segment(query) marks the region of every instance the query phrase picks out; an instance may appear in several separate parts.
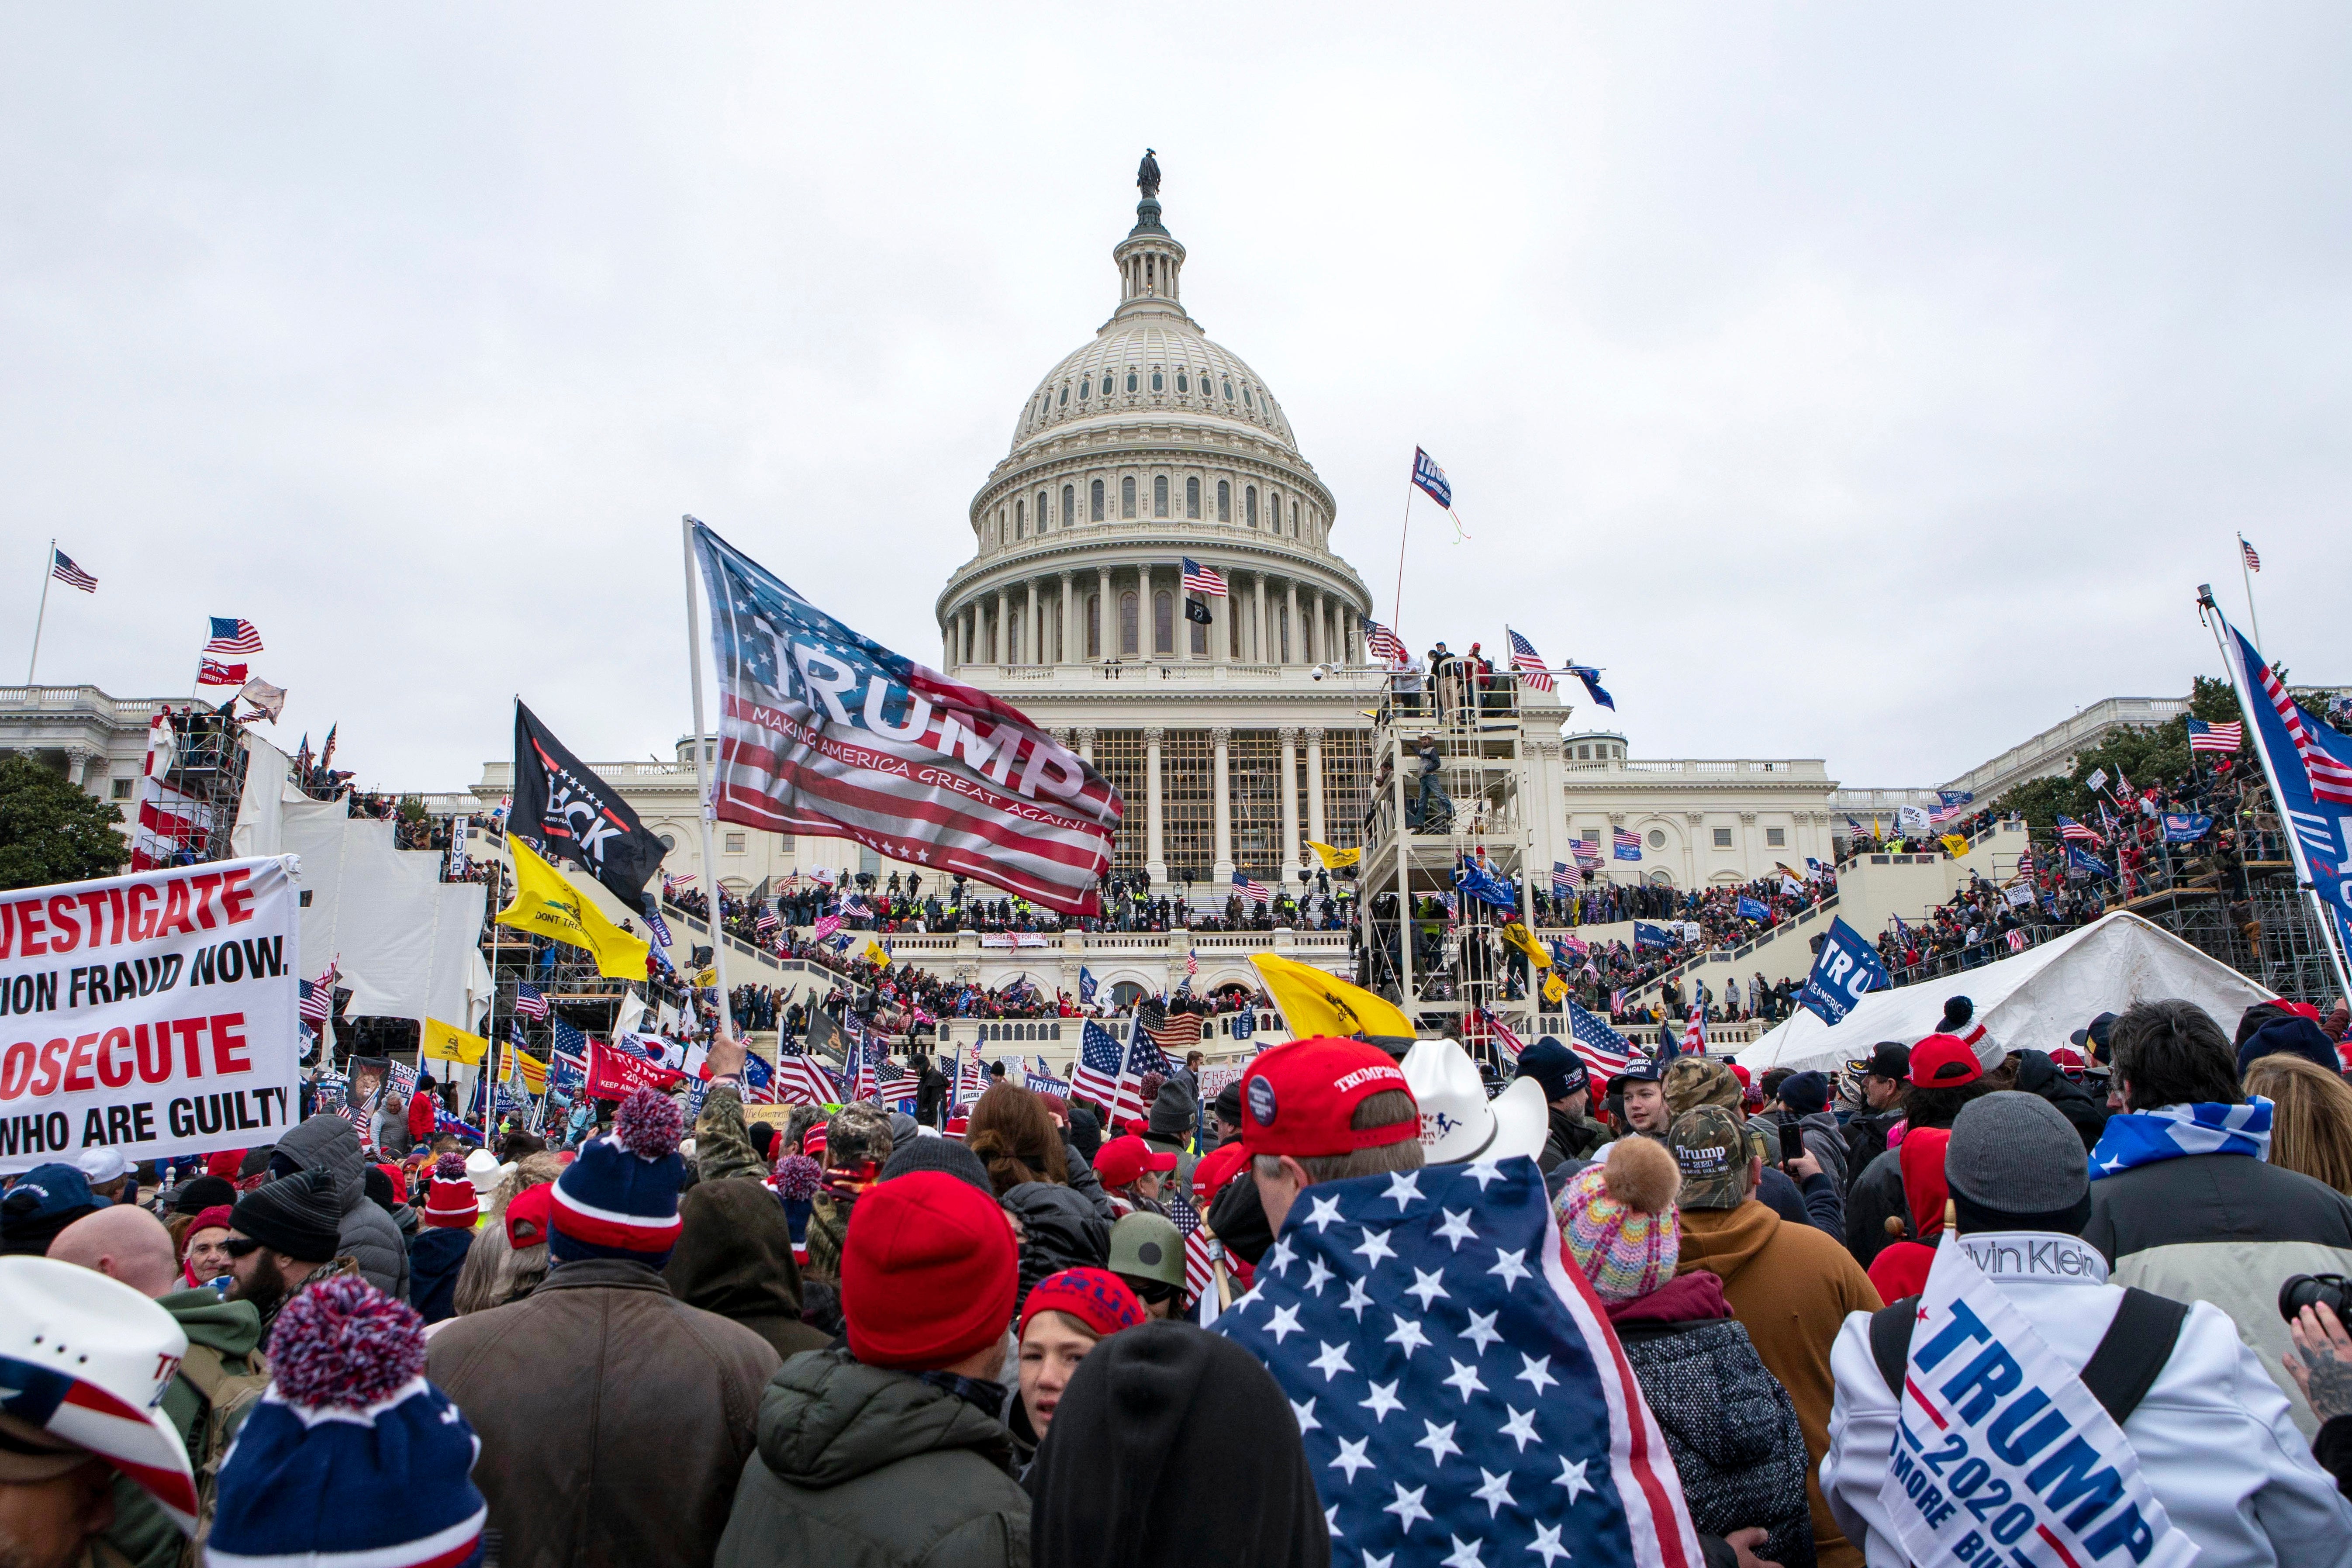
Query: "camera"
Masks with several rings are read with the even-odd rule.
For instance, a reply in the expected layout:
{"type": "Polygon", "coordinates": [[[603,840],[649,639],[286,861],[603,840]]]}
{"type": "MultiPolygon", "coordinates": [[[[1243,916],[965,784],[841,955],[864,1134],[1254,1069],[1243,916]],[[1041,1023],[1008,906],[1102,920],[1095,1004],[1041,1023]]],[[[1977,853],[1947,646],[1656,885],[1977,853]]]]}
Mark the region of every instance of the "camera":
{"type": "Polygon", "coordinates": [[[2288,1278],[2281,1287],[2278,1299],[2279,1310],[2283,1318],[2293,1321],[2304,1307],[2325,1304],[2352,1327],[2352,1280],[2340,1274],[2306,1275],[2299,1274],[2288,1278]]]}

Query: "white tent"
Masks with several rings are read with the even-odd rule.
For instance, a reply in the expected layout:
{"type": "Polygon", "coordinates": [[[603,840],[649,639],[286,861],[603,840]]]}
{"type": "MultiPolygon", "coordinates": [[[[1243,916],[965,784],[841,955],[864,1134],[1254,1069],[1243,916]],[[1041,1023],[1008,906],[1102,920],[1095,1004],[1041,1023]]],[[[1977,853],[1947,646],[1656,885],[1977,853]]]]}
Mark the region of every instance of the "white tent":
{"type": "Polygon", "coordinates": [[[2004,1049],[2052,1048],[2068,1044],[2071,1035],[2101,1012],[2120,1012],[2136,1002],[2176,997],[2194,1002],[2211,1015],[2228,1037],[2244,1009],[2274,994],[2231,967],[2136,915],[2119,911],[2016,956],[1958,973],[1865,995],[1835,1027],[1803,1008],[1735,1056],[1755,1076],[1775,1067],[1833,1071],[1846,1061],[1866,1057],[1876,1041],[1895,1040],[1910,1046],[1937,1029],[1947,998],[1965,994],[1974,1003],[1974,1017],[2004,1049]]]}
{"type": "Polygon", "coordinates": [[[301,857],[300,952],[312,978],[332,959],[341,961],[341,984],[352,992],[348,1015],[436,1019],[469,1029],[490,991],[490,976],[478,947],[488,892],[484,884],[441,882],[442,853],[396,849],[392,822],[352,817],[344,802],[319,803],[304,797],[282,802],[282,845],[301,857]]]}

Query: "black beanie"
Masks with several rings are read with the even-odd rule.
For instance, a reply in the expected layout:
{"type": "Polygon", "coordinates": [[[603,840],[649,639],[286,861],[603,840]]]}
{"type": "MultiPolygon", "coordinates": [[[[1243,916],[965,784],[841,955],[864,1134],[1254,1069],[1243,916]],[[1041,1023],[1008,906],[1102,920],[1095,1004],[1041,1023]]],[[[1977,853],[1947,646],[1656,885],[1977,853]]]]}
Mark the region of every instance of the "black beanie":
{"type": "Polygon", "coordinates": [[[395,1214],[399,1205],[390,1177],[381,1166],[371,1164],[362,1167],[363,1187],[367,1197],[388,1214],[395,1214]]]}
{"type": "Polygon", "coordinates": [[[322,1172],[307,1171],[269,1182],[241,1198],[232,1210],[231,1229],[300,1262],[316,1263],[330,1261],[337,1255],[341,1236],[341,1215],[332,1178],[322,1172]]]}
{"type": "Polygon", "coordinates": [[[207,1174],[198,1176],[179,1186],[174,1194],[173,1211],[178,1214],[196,1215],[212,1206],[232,1206],[237,1200],[238,1194],[234,1184],[222,1177],[207,1174]]]}
{"type": "Polygon", "coordinates": [[[943,1137],[918,1136],[894,1150],[878,1180],[887,1181],[916,1172],[940,1172],[969,1184],[993,1199],[997,1195],[983,1162],[960,1140],[943,1137]]]}

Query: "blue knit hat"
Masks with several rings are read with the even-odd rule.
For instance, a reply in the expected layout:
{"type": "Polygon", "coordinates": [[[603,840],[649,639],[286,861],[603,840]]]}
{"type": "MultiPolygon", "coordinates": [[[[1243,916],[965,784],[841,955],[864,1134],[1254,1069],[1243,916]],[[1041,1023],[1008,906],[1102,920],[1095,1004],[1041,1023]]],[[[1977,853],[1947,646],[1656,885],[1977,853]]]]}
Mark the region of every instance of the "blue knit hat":
{"type": "Polygon", "coordinates": [[[469,1478],[480,1444],[455,1404],[425,1380],[423,1321],[416,1312],[354,1276],[341,1276],[300,1291],[282,1308],[269,1341],[272,1383],[244,1424],[220,1468],[207,1561],[220,1568],[277,1568],[326,1562],[362,1562],[373,1568],[465,1568],[482,1560],[487,1505],[469,1478]]]}
{"type": "Polygon", "coordinates": [[[554,1184],[549,1244],[551,1259],[560,1263],[592,1258],[619,1258],[644,1263],[656,1270],[665,1266],[682,1229],[677,1202],[686,1170],[677,1150],[683,1120],[675,1101],[647,1088],[633,1091],[618,1110],[613,1133],[588,1142],[554,1184]]]}

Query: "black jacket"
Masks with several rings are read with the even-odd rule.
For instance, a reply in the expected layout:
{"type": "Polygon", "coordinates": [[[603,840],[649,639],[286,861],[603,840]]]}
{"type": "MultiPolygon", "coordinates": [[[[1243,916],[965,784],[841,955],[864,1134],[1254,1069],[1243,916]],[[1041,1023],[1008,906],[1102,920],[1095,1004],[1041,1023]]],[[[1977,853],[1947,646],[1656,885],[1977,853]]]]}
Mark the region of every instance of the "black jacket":
{"type": "Polygon", "coordinates": [[[1101,1122],[1093,1110],[1085,1104],[1073,1101],[1070,1105],[1069,1141],[1089,1162],[1097,1156],[1102,1141],[1101,1122]]]}
{"type": "Polygon", "coordinates": [[[1895,1237],[1886,1230],[1885,1221],[1892,1216],[1908,1220],[1907,1200],[1904,1194],[1898,1149],[1888,1149],[1873,1159],[1853,1184],[1847,1196],[1843,1238],[1850,1252],[1865,1268],[1895,1237]]]}
{"type": "Polygon", "coordinates": [[[1029,1290],[1041,1279],[1064,1269],[1081,1267],[1105,1268],[1108,1258],[1110,1222],[1086,1195],[1068,1186],[1041,1182],[1017,1184],[1002,1194],[1001,1204],[1021,1222],[1023,1238],[1019,1249],[1019,1300],[1025,1301],[1029,1290]]]}
{"type": "Polygon", "coordinates": [[[1549,1111],[1549,1135],[1538,1158],[1538,1167],[1548,1173],[1564,1161],[1591,1159],[1595,1152],[1612,1140],[1609,1131],[1595,1122],[1570,1117],[1555,1109],[1549,1111]]]}
{"type": "Polygon", "coordinates": [[[1887,1135],[1895,1124],[1904,1120],[1904,1110],[1898,1105],[1883,1111],[1856,1114],[1844,1126],[1847,1152],[1845,1185],[1849,1212],[1852,1206],[1853,1194],[1871,1163],[1888,1150],[1887,1135]]]}
{"type": "Polygon", "coordinates": [[[2083,1141],[2086,1151],[2095,1146],[2109,1115],[2102,1100],[2064,1076],[2047,1054],[2035,1048],[2021,1051],[2016,1080],[2017,1089],[2043,1098],[2066,1117],[2083,1141]]]}

